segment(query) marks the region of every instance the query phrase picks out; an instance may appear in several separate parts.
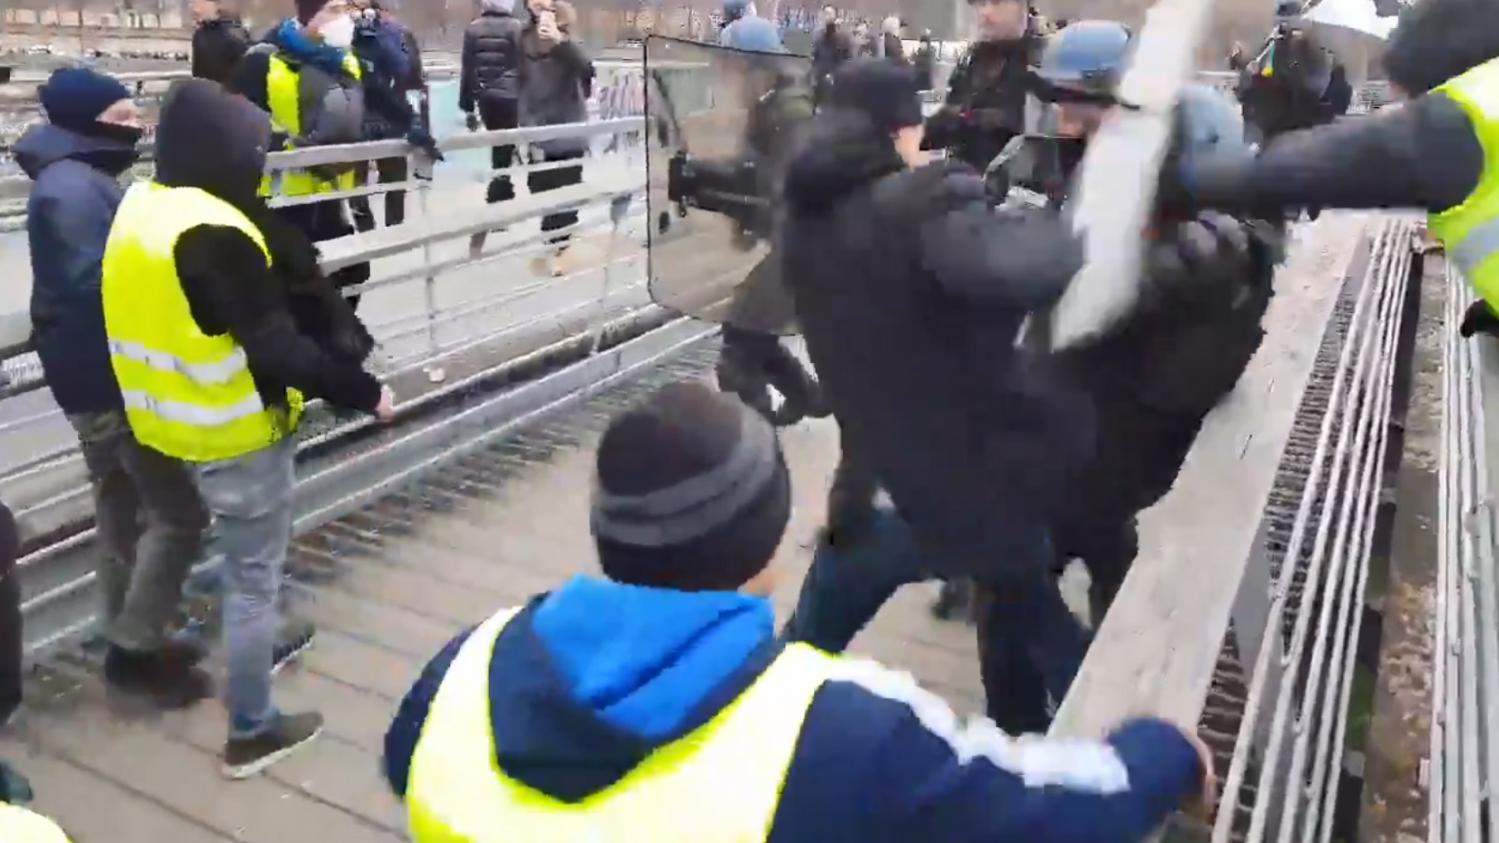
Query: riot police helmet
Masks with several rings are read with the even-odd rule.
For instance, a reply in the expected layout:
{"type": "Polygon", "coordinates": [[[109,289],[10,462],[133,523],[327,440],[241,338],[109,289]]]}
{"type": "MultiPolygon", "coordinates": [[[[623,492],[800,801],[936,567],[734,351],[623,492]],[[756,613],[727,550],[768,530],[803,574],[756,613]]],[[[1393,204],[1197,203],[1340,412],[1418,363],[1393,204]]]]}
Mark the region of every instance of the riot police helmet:
{"type": "Polygon", "coordinates": [[[1083,98],[1093,100],[1111,100],[1128,62],[1132,38],[1130,30],[1121,23],[1102,20],[1085,20],[1072,23],[1049,38],[1036,74],[1044,84],[1044,98],[1055,100],[1083,98]]]}
{"type": "Polygon", "coordinates": [[[1205,85],[1191,84],[1182,89],[1175,114],[1175,135],[1171,155],[1184,174],[1207,164],[1246,159],[1253,155],[1245,137],[1244,120],[1236,103],[1223,93],[1205,85]]]}

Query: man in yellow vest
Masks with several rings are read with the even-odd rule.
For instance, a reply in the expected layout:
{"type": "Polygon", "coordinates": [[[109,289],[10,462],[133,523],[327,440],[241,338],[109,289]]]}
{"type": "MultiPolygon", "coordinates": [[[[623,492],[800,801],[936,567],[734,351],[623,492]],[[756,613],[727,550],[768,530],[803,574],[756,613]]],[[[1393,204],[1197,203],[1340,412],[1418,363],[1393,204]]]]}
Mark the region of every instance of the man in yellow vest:
{"type": "Polygon", "coordinates": [[[131,186],[118,210],[103,257],[102,298],[111,361],[133,435],[142,445],[195,465],[198,488],[215,521],[216,543],[224,558],[229,731],[223,759],[225,772],[234,778],[252,775],[316,735],[323,722],[318,714],[281,715],[270,699],[273,649],[278,626],[277,600],[292,522],[294,434],[305,395],[389,419],[393,396],[359,366],[357,351],[328,345],[325,337],[309,338],[305,324],[335,325],[353,319],[353,313],[320,276],[311,243],[272,214],[256,194],[271,129],[265,114],[210,81],[194,80],[175,85],[164,105],[158,130],[156,178],[131,186]]]}
{"type": "Polygon", "coordinates": [[[604,579],[581,576],[522,606],[501,611],[447,645],[427,666],[403,702],[385,740],[386,777],[407,806],[410,833],[416,843],[619,841],[1117,841],[1141,840],[1174,809],[1211,788],[1201,743],[1174,726],[1150,718],[1128,722],[1103,741],[1013,740],[985,719],[961,725],[947,705],[903,673],[776,639],[770,594],[776,581],[771,560],[782,541],[791,506],[788,469],[769,422],[741,403],[698,382],[667,386],[613,422],[599,444],[591,521],[604,579]]]}
{"type": "MultiPolygon", "coordinates": [[[[349,0],[296,0],[296,15],[280,23],[242,59],[228,87],[270,114],[274,131],[273,150],[287,150],[362,142],[368,96],[362,68],[352,48],[356,32],[355,9],[349,0]]],[[[284,171],[277,194],[291,200],[305,200],[279,209],[278,213],[315,243],[352,234],[355,230],[344,198],[307,202],[306,198],[350,190],[358,186],[354,164],[284,171]]],[[[359,264],[336,272],[333,281],[341,288],[363,283],[370,278],[369,264],[359,264]]],[[[266,196],[272,192],[272,181],[269,177],[261,186],[266,196]]]]}
{"type": "Polygon", "coordinates": [[[1384,61],[1393,88],[1411,100],[1365,119],[1350,120],[1283,136],[1253,161],[1203,168],[1187,178],[1177,199],[1201,206],[1266,212],[1309,207],[1377,208],[1414,207],[1430,211],[1429,228],[1481,298],[1470,307],[1461,329],[1465,337],[1477,332],[1499,334],[1499,14],[1493,0],[1425,0],[1406,7],[1400,24],[1391,36],[1384,61]]]}

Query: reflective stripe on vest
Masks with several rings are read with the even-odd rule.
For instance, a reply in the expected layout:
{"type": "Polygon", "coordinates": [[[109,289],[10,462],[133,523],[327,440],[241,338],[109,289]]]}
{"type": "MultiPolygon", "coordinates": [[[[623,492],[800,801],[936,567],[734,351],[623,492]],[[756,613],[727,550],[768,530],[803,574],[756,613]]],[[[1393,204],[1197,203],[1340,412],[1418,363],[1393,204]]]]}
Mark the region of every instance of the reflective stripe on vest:
{"type": "MultiPolygon", "coordinates": [[[[288,139],[284,146],[285,150],[295,149],[293,139],[302,135],[302,98],[301,71],[278,55],[273,55],[269,59],[267,81],[267,98],[273,126],[276,132],[286,135],[288,139]]],[[[353,165],[336,165],[321,169],[324,173],[337,168],[338,174],[327,177],[308,169],[294,169],[282,171],[280,178],[280,196],[297,197],[351,190],[358,186],[353,165]]],[[[362,79],[362,69],[352,51],[347,51],[342,68],[356,80],[362,79]]],[[[271,196],[273,180],[268,174],[261,182],[261,195],[271,196]]]]}
{"type": "Polygon", "coordinates": [[[286,408],[265,406],[243,350],[229,334],[206,335],[196,323],[178,277],[174,253],[183,233],[202,224],[234,228],[244,232],[270,260],[262,234],[241,211],[201,190],[142,182],[131,187],[118,209],[103,258],[102,299],[111,360],[133,434],[143,444],[172,457],[195,462],[208,462],[238,457],[274,444],[294,430],[302,403],[300,394],[288,389],[286,408]]]}
{"type": "Polygon", "coordinates": [[[840,660],[801,643],[787,646],[772,665],[732,703],[695,731],[658,749],[611,786],[574,804],[557,800],[505,775],[497,766],[494,736],[490,725],[489,674],[495,639],[518,610],[505,610],[485,622],[464,643],[439,687],[412,758],[407,791],[408,827],[414,843],[497,843],[501,841],[586,840],[700,843],[765,841],[773,822],[782,788],[810,702],[824,682],[836,674],[840,660]]]}
{"type": "Polygon", "coordinates": [[[1461,107],[1470,120],[1484,152],[1484,169],[1478,184],[1470,195],[1458,206],[1430,217],[1428,230],[1444,244],[1450,258],[1462,271],[1475,290],[1495,311],[1499,313],[1499,59],[1495,59],[1468,71],[1436,88],[1432,95],[1445,96],[1461,107]]]}

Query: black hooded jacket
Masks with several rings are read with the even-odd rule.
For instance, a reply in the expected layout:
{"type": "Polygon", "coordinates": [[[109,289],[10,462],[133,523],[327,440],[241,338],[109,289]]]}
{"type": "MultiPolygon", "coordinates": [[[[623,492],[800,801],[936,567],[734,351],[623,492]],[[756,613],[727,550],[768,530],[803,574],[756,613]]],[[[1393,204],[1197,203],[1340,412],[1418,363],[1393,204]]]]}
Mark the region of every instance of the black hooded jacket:
{"type": "Polygon", "coordinates": [[[1051,523],[1064,491],[1058,480],[1091,449],[1092,416],[1085,399],[1056,389],[1042,358],[1015,349],[1016,335],[1028,311],[1047,306],[1058,297],[1081,263],[1081,246],[1054,216],[1001,214],[988,207],[981,177],[961,163],[934,164],[906,170],[889,140],[864,115],[835,111],[819,115],[790,166],[786,184],[788,211],[780,236],[786,276],[813,362],[843,432],[844,448],[870,464],[943,573],[1001,574],[1004,568],[1042,562],[1045,525],[1051,523]]]}
{"type": "Polygon", "coordinates": [[[369,340],[348,305],[320,273],[315,249],[305,236],[273,215],[256,193],[271,135],[268,118],[251,104],[208,83],[196,81],[176,85],[164,107],[157,137],[157,182],[170,187],[197,187],[238,208],[261,230],[273,260],[269,270],[258,246],[239,229],[204,224],[185,231],[175,248],[177,270],[195,321],[209,335],[229,333],[244,349],[261,396],[269,404],[284,404],[287,387],[344,407],[372,412],[380,400],[380,384],[360,367],[369,340]]]}

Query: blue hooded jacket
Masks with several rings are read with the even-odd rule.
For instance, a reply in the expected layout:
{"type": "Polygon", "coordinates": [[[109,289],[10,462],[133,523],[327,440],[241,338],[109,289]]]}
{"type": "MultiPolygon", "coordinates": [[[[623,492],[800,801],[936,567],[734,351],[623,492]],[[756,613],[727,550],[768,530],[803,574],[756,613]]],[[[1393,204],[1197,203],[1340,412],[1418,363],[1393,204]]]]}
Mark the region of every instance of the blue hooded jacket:
{"type": "MultiPolygon", "coordinates": [[[[1174,727],[1155,721],[1133,721],[1103,742],[1014,741],[983,720],[962,727],[943,701],[917,687],[910,677],[861,660],[844,659],[837,678],[822,685],[807,712],[768,838],[772,841],[1023,841],[1123,843],[1142,839],[1197,786],[1200,773],[1195,751],[1174,727]]],[[[699,728],[749,686],[780,652],[769,601],[733,593],[686,593],[579,578],[531,602],[500,632],[490,664],[490,718],[498,768],[506,775],[564,803],[576,803],[615,784],[657,748],[699,728]]],[[[403,701],[385,739],[386,774],[395,793],[404,797],[416,742],[443,676],[466,639],[468,632],[449,643],[427,667],[403,701]]]]}
{"type": "Polygon", "coordinates": [[[87,136],[49,124],[33,126],[15,146],[15,159],[34,183],[27,203],[27,222],[33,278],[30,308],[34,340],[48,383],[59,406],[67,413],[103,412],[124,406],[109,358],[101,298],[102,259],[114,215],[124,194],[117,178],[137,160],[136,149],[120,141],[87,136]]]}

